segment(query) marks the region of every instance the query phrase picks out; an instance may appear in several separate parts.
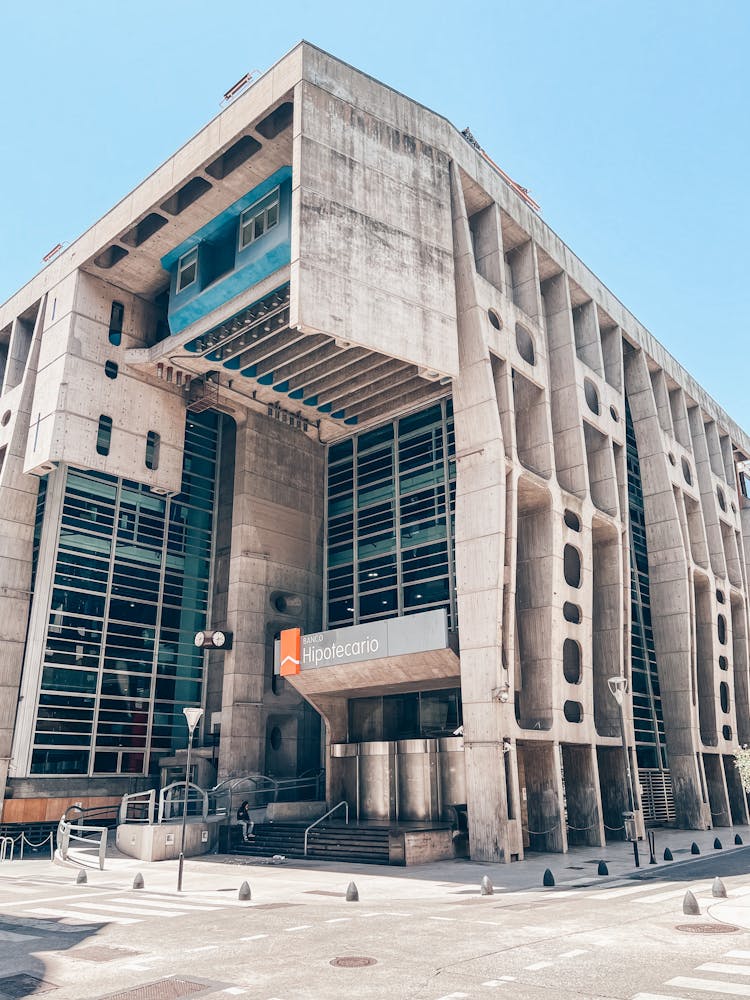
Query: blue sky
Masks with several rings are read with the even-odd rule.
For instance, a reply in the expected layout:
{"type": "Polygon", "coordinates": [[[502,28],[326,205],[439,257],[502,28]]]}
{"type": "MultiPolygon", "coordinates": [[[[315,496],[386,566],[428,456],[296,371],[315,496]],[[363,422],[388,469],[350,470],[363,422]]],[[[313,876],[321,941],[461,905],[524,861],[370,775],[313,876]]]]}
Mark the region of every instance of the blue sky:
{"type": "Polygon", "coordinates": [[[0,71],[0,302],[38,271],[42,256],[59,241],[72,241],[218,112],[222,93],[247,70],[264,70],[303,37],[446,116],[459,128],[469,125],[485,150],[541,204],[543,218],[742,426],[750,431],[750,403],[747,392],[746,241],[750,226],[749,191],[750,3],[745,0],[548,0],[453,4],[382,0],[378,4],[288,2],[270,7],[234,0],[213,4],[191,0],[131,0],[127,2],[41,1],[3,6],[0,29],[4,42],[0,71]]]}

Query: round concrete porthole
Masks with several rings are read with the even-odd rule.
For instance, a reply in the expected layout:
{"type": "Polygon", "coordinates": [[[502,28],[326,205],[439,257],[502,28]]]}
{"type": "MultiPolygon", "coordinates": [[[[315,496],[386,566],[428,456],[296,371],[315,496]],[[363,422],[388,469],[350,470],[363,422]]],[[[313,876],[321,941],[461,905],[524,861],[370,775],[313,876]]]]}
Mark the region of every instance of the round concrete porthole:
{"type": "Polygon", "coordinates": [[[576,532],[580,532],[581,528],[580,518],[572,511],[566,508],[564,511],[564,522],[567,527],[576,532]]]}
{"type": "Polygon", "coordinates": [[[721,487],[717,486],[716,490],[718,502],[720,507],[722,511],[726,512],[727,508],[725,496],[723,491],[721,487]]]}
{"type": "Polygon", "coordinates": [[[0,419],[0,424],[6,427],[10,420],[11,416],[11,410],[6,410],[0,419]]]}
{"type": "Polygon", "coordinates": [[[584,394],[587,405],[591,412],[598,415],[600,412],[599,396],[596,388],[593,382],[589,379],[584,379],[584,394]]]}
{"type": "Polygon", "coordinates": [[[612,405],[610,408],[610,414],[612,418],[615,422],[619,422],[619,414],[616,408],[612,405]]]}
{"type": "Polygon", "coordinates": [[[688,461],[683,457],[681,461],[683,475],[688,485],[692,485],[692,473],[690,465],[688,461]]]}
{"type": "Polygon", "coordinates": [[[581,703],[575,701],[569,700],[564,703],[563,709],[565,718],[568,722],[575,723],[580,723],[583,718],[583,709],[581,703]]]}
{"type": "Polygon", "coordinates": [[[516,323],[516,343],[519,354],[521,358],[531,365],[535,365],[535,351],[533,338],[527,329],[522,324],[516,323]]]}
{"type": "Polygon", "coordinates": [[[498,331],[502,329],[503,325],[502,320],[498,314],[494,309],[490,308],[488,311],[488,317],[491,324],[498,331]]]}

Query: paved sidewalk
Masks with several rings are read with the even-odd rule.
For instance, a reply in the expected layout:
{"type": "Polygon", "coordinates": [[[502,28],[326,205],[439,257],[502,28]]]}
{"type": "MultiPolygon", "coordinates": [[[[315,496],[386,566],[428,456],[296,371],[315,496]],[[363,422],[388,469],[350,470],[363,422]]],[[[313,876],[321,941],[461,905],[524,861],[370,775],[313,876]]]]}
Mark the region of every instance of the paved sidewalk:
{"type": "MultiPolygon", "coordinates": [[[[310,902],[316,897],[343,896],[350,881],[355,881],[362,901],[374,906],[391,905],[412,900],[443,900],[448,896],[478,894],[482,877],[488,875],[497,893],[537,890],[538,898],[551,893],[567,893],[584,886],[609,885],[634,875],[673,878],[683,881],[689,878],[687,862],[720,854],[713,844],[717,836],[722,844],[721,855],[735,850],[734,839],[736,833],[750,846],[750,826],[701,832],[691,831],[655,830],[658,865],[650,865],[647,841],[639,842],[641,869],[635,869],[631,843],[617,843],[602,847],[575,847],[566,854],[532,854],[523,861],[505,865],[456,860],[411,867],[401,867],[287,859],[281,864],[271,864],[270,860],[232,855],[206,855],[186,860],[183,887],[188,893],[235,893],[245,880],[251,887],[253,901],[269,903],[310,902]],[[542,888],[545,869],[553,871],[555,888],[542,888]],[[597,876],[599,860],[607,861],[609,876],[597,876]],[[662,861],[666,846],[673,852],[674,862],[662,861]],[[700,847],[699,859],[690,854],[693,841],[700,847]]],[[[150,863],[126,857],[110,845],[104,871],[87,868],[88,884],[100,888],[131,887],[134,876],[141,872],[148,890],[176,894],[177,861],[150,863]]],[[[3,882],[33,879],[60,885],[75,881],[77,870],[39,858],[0,862],[0,888],[3,882]]],[[[750,929],[750,891],[748,895],[714,902],[708,907],[711,917],[750,929]]]]}

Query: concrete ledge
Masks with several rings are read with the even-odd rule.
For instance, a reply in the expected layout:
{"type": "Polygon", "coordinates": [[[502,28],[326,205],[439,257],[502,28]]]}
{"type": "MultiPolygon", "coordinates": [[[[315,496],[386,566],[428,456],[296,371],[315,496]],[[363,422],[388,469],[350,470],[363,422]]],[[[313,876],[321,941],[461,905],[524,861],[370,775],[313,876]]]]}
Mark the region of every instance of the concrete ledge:
{"type": "MultiPolygon", "coordinates": [[[[149,862],[175,859],[179,857],[181,833],[181,822],[158,824],[122,824],[117,827],[116,836],[116,847],[124,854],[130,857],[149,862]]],[[[188,819],[186,826],[184,855],[190,857],[205,854],[217,848],[220,826],[224,817],[210,817],[206,820],[188,819]]]]}
{"type": "Polygon", "coordinates": [[[313,821],[321,817],[326,811],[326,803],[321,801],[301,802],[275,802],[266,805],[265,816],[265,822],[276,822],[313,821]]]}
{"type": "Polygon", "coordinates": [[[453,830],[447,828],[439,830],[398,830],[389,832],[389,864],[407,866],[454,859],[453,830]]]}

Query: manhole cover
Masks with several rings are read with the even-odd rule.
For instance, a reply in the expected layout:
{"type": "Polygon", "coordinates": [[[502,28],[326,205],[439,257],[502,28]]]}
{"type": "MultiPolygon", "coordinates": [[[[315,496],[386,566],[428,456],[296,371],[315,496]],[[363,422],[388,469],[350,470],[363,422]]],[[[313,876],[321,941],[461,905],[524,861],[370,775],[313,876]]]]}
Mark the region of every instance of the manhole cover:
{"type": "Polygon", "coordinates": [[[15,1000],[51,991],[58,989],[57,985],[27,974],[18,974],[0,979],[0,994],[10,1000],[15,1000]]]}
{"type": "Polygon", "coordinates": [[[371,966],[377,963],[377,960],[371,957],[359,956],[346,956],[333,959],[328,963],[335,967],[344,968],[357,968],[371,966]]]}
{"type": "Polygon", "coordinates": [[[736,926],[727,924],[715,923],[698,923],[694,924],[677,925],[676,930],[687,933],[718,934],[737,933],[741,929],[736,926]]]}
{"type": "Polygon", "coordinates": [[[107,962],[115,959],[135,956],[141,953],[132,949],[122,947],[93,945],[74,949],[68,953],[71,957],[93,962],[107,962]]]}
{"type": "Polygon", "coordinates": [[[203,992],[210,988],[208,983],[191,980],[186,980],[175,978],[169,978],[142,985],[128,990],[107,995],[103,1000],[179,1000],[192,994],[203,992]]]}

